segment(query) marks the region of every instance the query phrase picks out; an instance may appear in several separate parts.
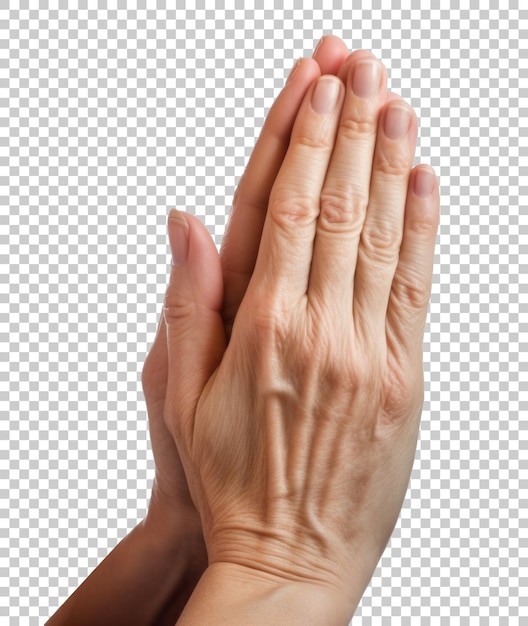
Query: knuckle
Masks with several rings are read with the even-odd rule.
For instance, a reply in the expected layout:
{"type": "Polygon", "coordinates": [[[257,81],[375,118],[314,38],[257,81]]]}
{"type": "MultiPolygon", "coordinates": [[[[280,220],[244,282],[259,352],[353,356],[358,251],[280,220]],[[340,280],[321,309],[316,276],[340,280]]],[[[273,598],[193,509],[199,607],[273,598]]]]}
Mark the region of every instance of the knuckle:
{"type": "MultiPolygon", "coordinates": [[[[282,312],[280,308],[272,303],[265,303],[256,307],[252,307],[252,314],[245,326],[243,333],[246,339],[246,344],[251,347],[251,358],[254,370],[258,378],[263,381],[269,381],[275,379],[276,373],[276,363],[284,358],[286,352],[292,349],[292,330],[287,318],[282,312]]],[[[289,357],[291,366],[293,368],[299,351],[294,351],[295,355],[290,352],[289,357]]]]}
{"type": "Polygon", "coordinates": [[[409,155],[407,151],[399,149],[395,149],[391,150],[383,150],[378,153],[374,165],[374,171],[388,178],[401,177],[409,174],[412,163],[411,164],[409,155]]]}
{"type": "Polygon", "coordinates": [[[268,305],[269,306],[258,306],[254,312],[252,322],[257,335],[260,339],[266,342],[273,336],[278,335],[283,335],[282,331],[283,327],[280,316],[274,308],[268,305]]]}
{"type": "Polygon", "coordinates": [[[363,348],[365,356],[357,359],[358,355],[351,355],[345,362],[345,368],[349,379],[357,390],[373,391],[379,385],[380,377],[378,363],[379,358],[376,351],[369,350],[368,355],[363,348]]]}
{"type": "Polygon", "coordinates": [[[276,342],[275,337],[283,341],[289,331],[287,322],[289,318],[284,297],[281,290],[275,282],[271,285],[262,285],[253,289],[251,297],[243,301],[240,309],[242,318],[249,322],[246,327],[257,342],[263,344],[276,342]]]}
{"type": "Polygon", "coordinates": [[[376,364],[376,359],[371,356],[363,360],[356,359],[350,355],[340,359],[330,361],[330,367],[326,373],[326,381],[328,386],[335,391],[343,393],[355,402],[360,402],[373,407],[380,404],[382,401],[381,376],[376,364]]]}
{"type": "Polygon", "coordinates": [[[394,426],[408,421],[410,415],[420,411],[423,405],[424,395],[423,374],[417,374],[410,362],[404,370],[408,373],[404,376],[401,368],[397,371],[388,371],[384,381],[384,405],[381,418],[384,425],[390,425],[394,426]]]}
{"type": "Polygon", "coordinates": [[[353,200],[349,192],[344,191],[336,191],[322,190],[320,201],[320,214],[319,219],[323,228],[330,230],[337,226],[349,226],[350,230],[360,229],[362,218],[365,212],[368,201],[365,192],[359,192],[354,194],[353,200]]]}
{"type": "Polygon", "coordinates": [[[375,119],[371,117],[355,118],[351,117],[342,118],[339,128],[339,136],[344,138],[344,139],[357,141],[359,137],[369,139],[375,137],[376,133],[376,126],[375,119]]]}
{"type": "Polygon", "coordinates": [[[272,346],[284,346],[289,343],[288,339],[291,334],[291,329],[288,323],[287,317],[282,310],[277,306],[270,306],[266,307],[261,307],[259,312],[255,316],[255,327],[257,330],[260,341],[260,343],[272,346]]]}
{"type": "Polygon", "coordinates": [[[361,248],[366,256],[371,260],[387,263],[395,263],[398,257],[401,241],[401,235],[394,226],[392,227],[387,224],[371,224],[365,226],[361,234],[361,248]]]}
{"type": "Polygon", "coordinates": [[[333,135],[328,133],[310,131],[309,127],[298,130],[293,139],[294,147],[298,147],[302,149],[307,149],[311,151],[327,150],[333,147],[334,141],[333,135]]]}
{"type": "Polygon", "coordinates": [[[329,387],[335,389],[345,387],[354,393],[362,386],[362,372],[358,371],[357,366],[344,356],[341,351],[333,350],[328,353],[325,361],[324,374],[324,378],[329,387]]]}
{"type": "Polygon", "coordinates": [[[345,329],[337,334],[332,318],[325,306],[312,305],[317,315],[317,320],[311,332],[306,334],[304,343],[303,362],[311,366],[317,362],[318,377],[324,388],[332,392],[338,392],[353,396],[359,393],[368,393],[376,388],[379,368],[377,367],[378,357],[370,352],[367,358],[360,358],[358,353],[352,350],[352,339],[345,329]]]}
{"type": "Polygon", "coordinates": [[[407,386],[403,385],[399,387],[395,387],[387,394],[385,404],[380,414],[380,426],[391,429],[396,428],[400,428],[408,421],[410,410],[410,404],[409,397],[410,391],[407,390],[407,386]]]}
{"type": "Polygon", "coordinates": [[[179,296],[176,290],[169,287],[165,296],[163,307],[163,312],[166,324],[171,325],[186,320],[192,319],[196,313],[196,304],[194,301],[186,299],[184,300],[179,296]]]}
{"type": "Polygon", "coordinates": [[[313,200],[296,196],[282,192],[274,197],[270,203],[269,213],[274,222],[281,227],[289,230],[294,226],[302,226],[311,224],[316,217],[315,205],[313,200]]]}
{"type": "Polygon", "coordinates": [[[405,273],[397,272],[393,279],[392,290],[398,302],[405,304],[414,309],[422,310],[428,306],[430,295],[430,287],[417,277],[409,273],[405,273]]]}
{"type": "Polygon", "coordinates": [[[422,211],[423,212],[418,212],[406,221],[405,228],[422,239],[435,239],[437,231],[437,219],[430,212],[422,211]]]}

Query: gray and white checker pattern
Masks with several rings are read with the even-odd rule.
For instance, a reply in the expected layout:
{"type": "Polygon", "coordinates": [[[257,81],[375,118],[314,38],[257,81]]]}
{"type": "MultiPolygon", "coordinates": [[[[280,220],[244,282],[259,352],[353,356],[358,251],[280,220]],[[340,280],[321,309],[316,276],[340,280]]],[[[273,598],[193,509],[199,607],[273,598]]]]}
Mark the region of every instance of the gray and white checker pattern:
{"type": "Polygon", "coordinates": [[[526,159],[526,88],[521,92],[520,77],[527,78],[527,13],[495,1],[471,10],[412,9],[348,8],[206,10],[202,8],[146,10],[144,1],[96,9],[74,3],[0,5],[1,165],[0,403],[1,411],[0,623],[41,624],[145,513],[153,467],[139,373],[154,334],[167,277],[166,216],[171,205],[197,213],[220,243],[233,193],[267,111],[297,57],[309,54],[322,33],[336,33],[352,48],[371,48],[389,67],[390,87],[413,104],[422,122],[417,161],[432,163],[441,180],[442,215],[425,352],[426,400],[416,462],[399,523],[354,619],[354,624],[528,624],[526,505],[526,423],[527,397],[520,398],[522,375],[526,392],[526,294],[526,186],[520,182],[521,154],[526,159]]]}

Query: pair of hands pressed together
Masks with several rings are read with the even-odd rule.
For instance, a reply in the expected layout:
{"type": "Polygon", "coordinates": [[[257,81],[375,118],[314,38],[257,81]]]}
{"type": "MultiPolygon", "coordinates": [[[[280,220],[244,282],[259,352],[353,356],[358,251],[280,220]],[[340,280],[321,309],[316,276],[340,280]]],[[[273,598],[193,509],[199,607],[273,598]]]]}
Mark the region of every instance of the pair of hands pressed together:
{"type": "Polygon", "coordinates": [[[402,505],[414,457],[423,397],[422,344],[430,287],[439,208],[438,185],[433,171],[425,166],[413,167],[418,122],[411,107],[386,88],[386,69],[370,52],[358,51],[349,56],[342,40],[325,36],[312,59],[300,59],[269,114],[235,196],[233,210],[220,255],[205,227],[193,216],[171,211],[167,227],[174,261],[156,338],[144,366],[142,378],[156,468],[151,502],[140,532],[149,537],[150,553],[168,554],[165,565],[149,569],[150,584],[142,592],[157,600],[133,614],[144,623],[173,623],[186,604],[180,624],[347,624],[389,539],[402,505]],[[155,585],[156,573],[164,583],[155,585]]]}

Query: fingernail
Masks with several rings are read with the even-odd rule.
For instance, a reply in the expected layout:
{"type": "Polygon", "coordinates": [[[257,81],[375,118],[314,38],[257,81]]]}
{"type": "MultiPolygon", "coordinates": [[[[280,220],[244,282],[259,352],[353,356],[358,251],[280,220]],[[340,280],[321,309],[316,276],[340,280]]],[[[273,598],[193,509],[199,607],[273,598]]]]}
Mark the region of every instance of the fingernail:
{"type": "Polygon", "coordinates": [[[405,105],[399,104],[389,106],[385,114],[384,127],[384,132],[389,139],[396,140],[403,138],[408,132],[411,120],[411,110],[405,105]]]}
{"type": "Polygon", "coordinates": [[[285,84],[288,84],[291,80],[301,64],[302,58],[299,58],[295,63],[290,72],[288,76],[285,84]]]}
{"type": "Polygon", "coordinates": [[[436,176],[434,172],[430,169],[426,168],[419,168],[416,174],[414,184],[414,190],[416,194],[420,197],[425,198],[432,194],[435,184],[436,180],[436,176]]]}
{"type": "Polygon", "coordinates": [[[357,63],[354,72],[352,83],[352,88],[355,94],[362,98],[370,98],[377,94],[380,86],[381,70],[381,64],[375,59],[366,59],[357,63]]]}
{"type": "Polygon", "coordinates": [[[340,92],[341,81],[333,76],[321,76],[318,81],[313,92],[311,104],[315,112],[321,115],[325,115],[331,112],[336,105],[340,92]]]}
{"type": "Polygon", "coordinates": [[[322,36],[319,41],[315,48],[313,53],[312,58],[315,57],[316,54],[319,49],[325,38],[325,36],[322,36]]]}
{"type": "Polygon", "coordinates": [[[168,234],[172,257],[172,265],[180,267],[186,263],[188,255],[189,226],[183,214],[175,209],[171,209],[168,218],[168,234]]]}

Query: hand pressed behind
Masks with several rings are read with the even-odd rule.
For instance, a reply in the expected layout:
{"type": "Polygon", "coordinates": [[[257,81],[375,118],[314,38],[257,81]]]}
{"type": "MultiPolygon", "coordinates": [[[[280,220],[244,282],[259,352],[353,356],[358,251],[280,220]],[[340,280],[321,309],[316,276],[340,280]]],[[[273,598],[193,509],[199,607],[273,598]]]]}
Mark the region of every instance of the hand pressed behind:
{"type": "Polygon", "coordinates": [[[222,271],[216,251],[204,228],[193,218],[175,214],[169,217],[169,237],[182,266],[174,266],[165,302],[170,372],[164,417],[177,443],[193,499],[201,516],[210,564],[231,564],[257,575],[330,589],[342,598],[345,614],[353,612],[389,538],[401,508],[413,461],[423,397],[422,342],[430,287],[439,202],[436,178],[428,167],[412,168],[417,130],[415,112],[398,97],[386,98],[386,70],[373,56],[362,53],[347,64],[346,89],[336,77],[323,76],[309,89],[298,115],[285,159],[272,189],[256,265],[226,346],[222,315],[222,271]]]}

